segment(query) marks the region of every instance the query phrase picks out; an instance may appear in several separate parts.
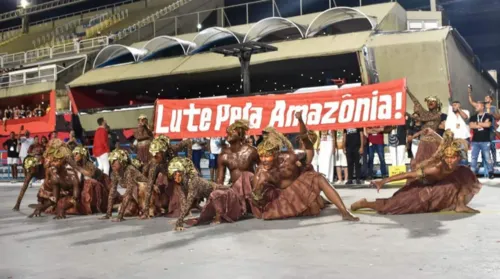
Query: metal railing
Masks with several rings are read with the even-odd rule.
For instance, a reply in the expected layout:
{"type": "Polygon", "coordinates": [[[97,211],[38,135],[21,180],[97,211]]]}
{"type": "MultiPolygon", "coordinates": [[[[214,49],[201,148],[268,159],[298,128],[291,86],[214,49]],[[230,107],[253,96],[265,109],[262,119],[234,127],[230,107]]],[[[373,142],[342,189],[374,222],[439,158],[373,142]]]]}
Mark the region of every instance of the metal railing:
{"type": "MultiPolygon", "coordinates": [[[[65,18],[76,16],[101,10],[112,8],[120,6],[137,2],[141,1],[143,0],[128,0],[121,2],[117,3],[104,5],[93,8],[71,13],[66,14],[54,17],[47,18],[45,19],[30,23],[30,26],[38,25],[44,23],[53,21],[65,18]]],[[[0,32],[4,32],[17,29],[21,30],[22,26],[18,25],[19,26],[15,26],[0,30],[0,32]]]]}
{"type": "Polygon", "coordinates": [[[4,68],[3,67],[16,65],[30,63],[35,63],[43,59],[51,59],[59,55],[73,54],[77,54],[90,51],[104,47],[109,45],[109,37],[105,36],[100,37],[89,39],[67,43],[50,47],[41,48],[23,52],[5,55],[0,58],[0,67],[4,68]]]}
{"type": "Polygon", "coordinates": [[[12,87],[38,83],[45,82],[52,82],[57,80],[57,67],[58,66],[54,65],[39,67],[11,72],[6,74],[0,75],[0,88],[8,88],[12,87]]]}
{"type": "Polygon", "coordinates": [[[194,0],[178,0],[164,8],[159,10],[151,15],[143,19],[116,33],[115,38],[117,41],[122,39],[137,31],[141,28],[152,23],[162,17],[163,17],[169,13],[174,11],[178,9],[184,5],[194,0]]]}

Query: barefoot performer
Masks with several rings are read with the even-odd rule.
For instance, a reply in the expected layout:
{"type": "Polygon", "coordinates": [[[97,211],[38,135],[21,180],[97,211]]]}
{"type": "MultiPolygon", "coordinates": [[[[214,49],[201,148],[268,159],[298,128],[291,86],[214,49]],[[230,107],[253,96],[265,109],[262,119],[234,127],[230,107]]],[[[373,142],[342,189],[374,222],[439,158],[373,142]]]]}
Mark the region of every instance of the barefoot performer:
{"type": "Polygon", "coordinates": [[[285,136],[271,128],[266,128],[268,134],[264,140],[258,147],[260,162],[253,180],[254,193],[253,191],[254,204],[260,209],[253,215],[266,220],[279,219],[302,216],[318,216],[325,205],[319,192],[323,191],[328,199],[340,210],[344,220],[356,221],[360,219],[351,214],[346,208],[337,192],[328,182],[324,176],[313,170],[312,166],[308,163],[314,151],[312,143],[302,122],[301,131],[304,148],[313,152],[307,152],[297,155],[294,151],[292,145],[285,136]],[[286,147],[287,151],[281,151],[286,147]]]}
{"type": "Polygon", "coordinates": [[[391,198],[383,199],[378,199],[369,203],[366,199],[362,199],[351,205],[351,210],[355,210],[366,208],[375,210],[381,214],[406,214],[436,212],[444,210],[453,210],[456,212],[477,213],[480,212],[467,206],[473,196],[479,192],[481,185],[472,171],[467,167],[458,165],[467,147],[467,143],[464,140],[454,139],[453,134],[449,129],[444,134],[440,145],[438,149],[431,158],[418,164],[416,170],[411,172],[397,175],[381,180],[377,180],[372,182],[379,191],[386,184],[393,181],[408,179],[407,185],[396,192],[391,198]]]}
{"type": "Polygon", "coordinates": [[[49,168],[46,174],[45,180],[38,194],[39,204],[31,216],[40,216],[40,214],[51,207],[55,207],[56,219],[65,219],[67,214],[87,215],[104,211],[106,207],[106,203],[107,189],[102,184],[95,180],[90,178],[85,178],[81,173],[77,171],[77,167],[72,157],[72,152],[65,143],[58,139],[54,139],[49,142],[44,158],[49,162],[49,168]]]}
{"type": "MultiPolygon", "coordinates": [[[[176,157],[169,164],[168,169],[169,177],[182,186],[186,196],[186,201],[183,203],[180,216],[175,225],[175,230],[180,231],[184,230],[183,223],[184,225],[184,219],[189,213],[192,208],[196,206],[195,202],[209,197],[212,191],[220,187],[218,184],[209,181],[199,176],[196,168],[192,169],[193,164],[189,159],[176,157]]],[[[220,217],[216,214],[214,222],[220,222],[220,217]]]]}
{"type": "MultiPolygon", "coordinates": [[[[160,135],[151,142],[149,149],[151,158],[147,165],[143,168],[143,173],[148,179],[148,190],[147,188],[144,212],[149,212],[149,204],[155,204],[157,208],[156,211],[157,213],[161,212],[168,217],[179,217],[182,203],[185,198],[180,189],[173,181],[169,181],[168,176],[168,164],[177,154],[181,150],[189,149],[191,145],[191,140],[184,140],[177,144],[172,146],[169,138],[163,135],[160,135]],[[151,202],[152,194],[156,190],[158,199],[155,201],[151,202]]],[[[155,216],[144,214],[139,218],[144,219],[148,219],[155,216]]]]}

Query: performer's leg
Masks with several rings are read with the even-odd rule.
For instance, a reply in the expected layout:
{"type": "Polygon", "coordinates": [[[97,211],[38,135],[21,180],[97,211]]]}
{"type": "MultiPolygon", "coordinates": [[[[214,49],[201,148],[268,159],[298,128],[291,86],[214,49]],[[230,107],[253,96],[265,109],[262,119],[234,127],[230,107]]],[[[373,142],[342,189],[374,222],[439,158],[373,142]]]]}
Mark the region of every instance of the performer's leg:
{"type": "Polygon", "coordinates": [[[26,174],[23,185],[19,194],[15,205],[13,209],[15,211],[19,211],[20,205],[23,198],[33,176],[33,171],[31,170],[25,171],[26,173],[26,174]]]}
{"type": "Polygon", "coordinates": [[[360,200],[359,200],[351,205],[351,210],[354,211],[361,209],[366,208],[370,209],[375,210],[377,209],[376,202],[369,202],[364,198],[360,200]]]}
{"type": "Polygon", "coordinates": [[[319,176],[319,184],[320,188],[324,193],[328,199],[329,200],[338,208],[342,215],[342,218],[345,220],[355,221],[359,221],[359,218],[350,213],[345,206],[341,198],[337,192],[328,182],[323,176],[319,176]]]}
{"type": "Polygon", "coordinates": [[[466,197],[466,193],[459,192],[457,201],[457,205],[455,208],[455,212],[460,213],[480,213],[480,211],[474,209],[466,205],[466,201],[465,203],[466,197]]]}

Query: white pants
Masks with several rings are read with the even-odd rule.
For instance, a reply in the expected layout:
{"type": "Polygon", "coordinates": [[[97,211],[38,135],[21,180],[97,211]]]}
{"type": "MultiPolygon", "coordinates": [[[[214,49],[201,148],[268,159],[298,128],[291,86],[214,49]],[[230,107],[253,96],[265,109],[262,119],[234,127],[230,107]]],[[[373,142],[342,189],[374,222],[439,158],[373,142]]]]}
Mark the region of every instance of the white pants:
{"type": "Polygon", "coordinates": [[[411,149],[413,154],[413,158],[415,158],[418,151],[418,146],[420,141],[412,141],[411,149]]]}
{"type": "Polygon", "coordinates": [[[325,175],[328,181],[333,181],[334,175],[334,167],[333,144],[333,139],[330,135],[329,137],[328,135],[327,140],[321,140],[319,147],[320,149],[318,157],[319,172],[325,175]]]}
{"type": "Polygon", "coordinates": [[[398,166],[405,165],[405,161],[406,147],[405,145],[400,145],[396,147],[390,146],[389,148],[392,164],[392,166],[398,166]]]}
{"type": "Polygon", "coordinates": [[[108,157],[108,153],[105,153],[98,157],[97,156],[98,167],[101,171],[107,175],[109,175],[110,164],[109,163],[108,157]]]}

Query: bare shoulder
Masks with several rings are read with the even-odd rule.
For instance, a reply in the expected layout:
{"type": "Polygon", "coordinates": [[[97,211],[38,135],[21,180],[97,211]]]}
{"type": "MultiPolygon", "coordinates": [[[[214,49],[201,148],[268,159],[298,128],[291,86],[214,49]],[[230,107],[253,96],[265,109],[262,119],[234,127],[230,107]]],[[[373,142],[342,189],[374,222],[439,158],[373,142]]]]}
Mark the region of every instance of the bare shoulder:
{"type": "Polygon", "coordinates": [[[253,155],[253,154],[257,155],[258,154],[257,149],[257,148],[248,144],[242,146],[242,151],[247,152],[253,155]]]}

